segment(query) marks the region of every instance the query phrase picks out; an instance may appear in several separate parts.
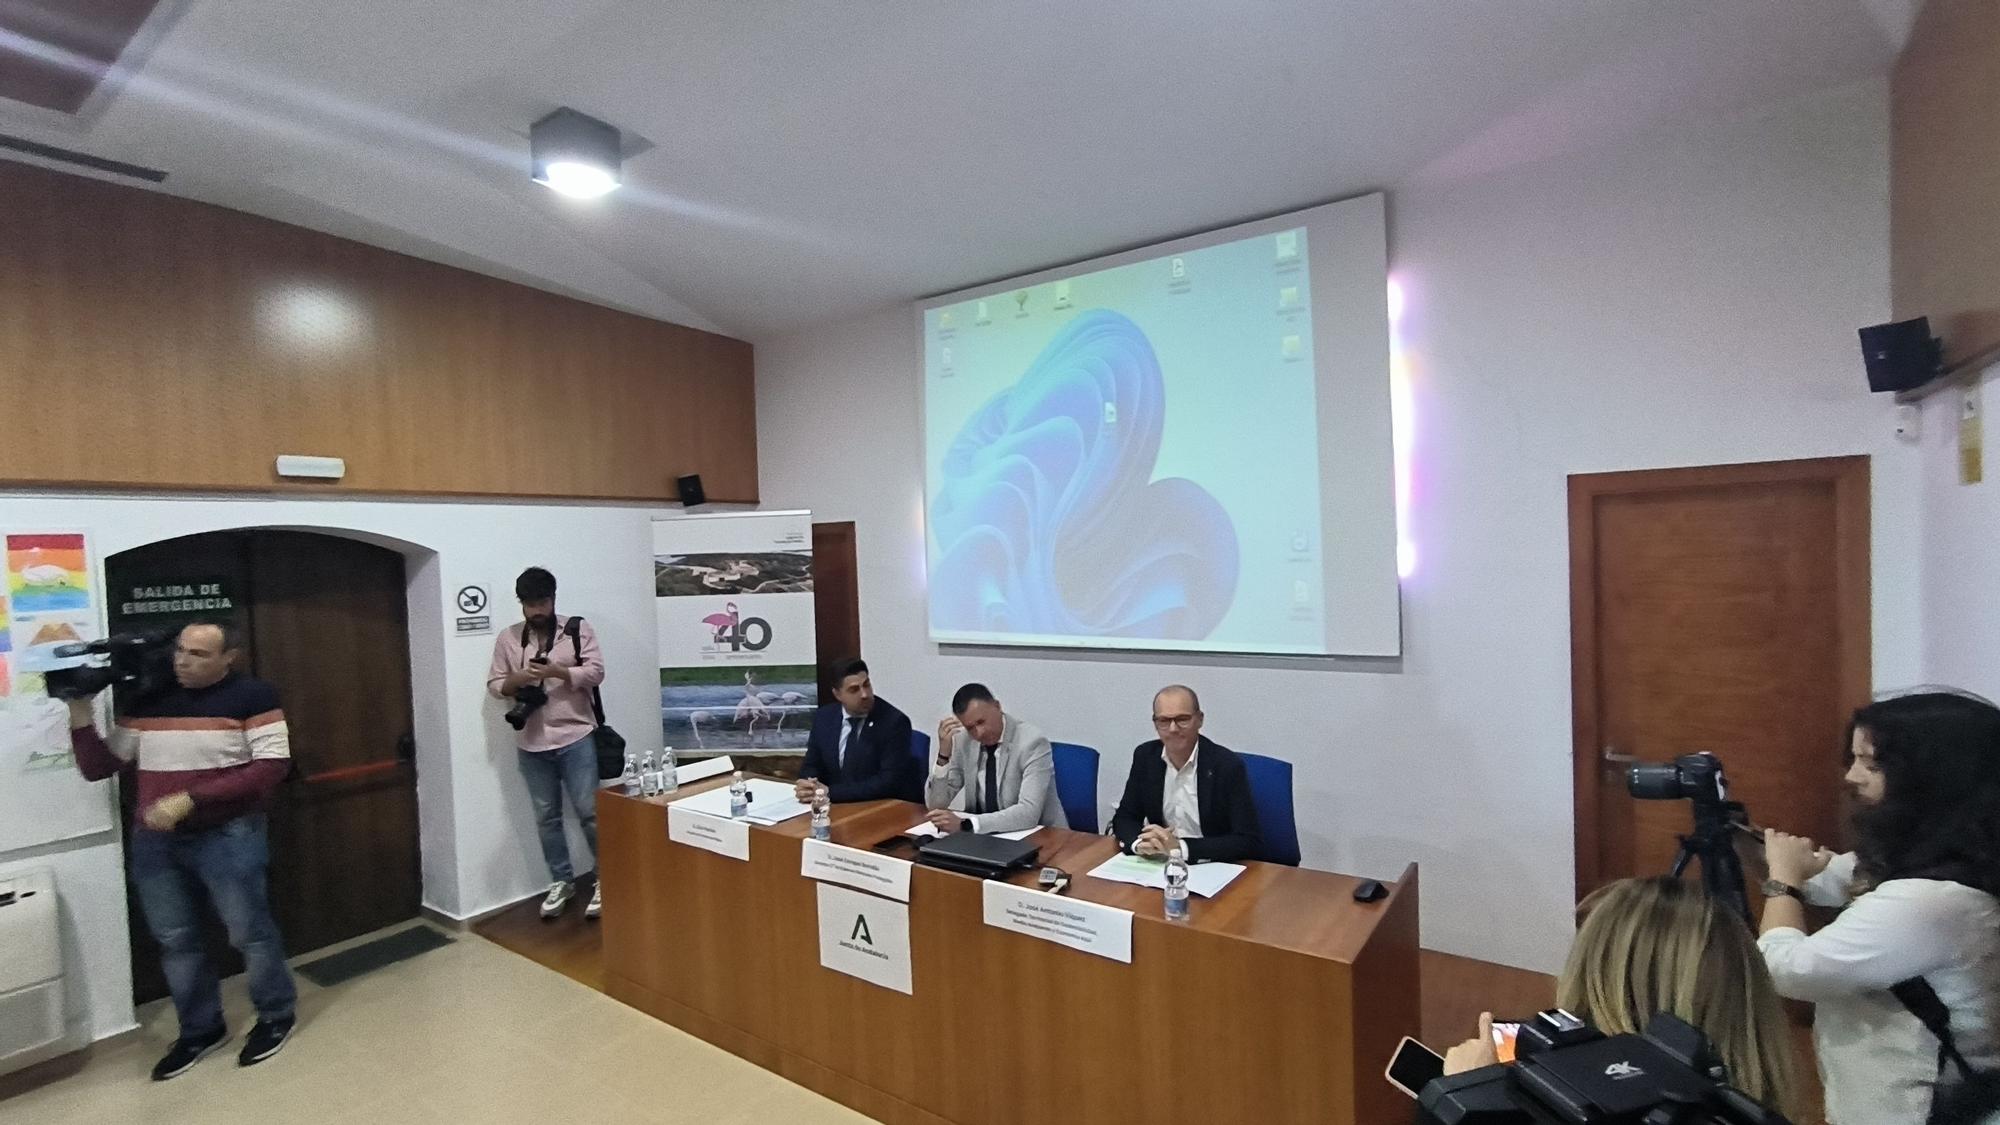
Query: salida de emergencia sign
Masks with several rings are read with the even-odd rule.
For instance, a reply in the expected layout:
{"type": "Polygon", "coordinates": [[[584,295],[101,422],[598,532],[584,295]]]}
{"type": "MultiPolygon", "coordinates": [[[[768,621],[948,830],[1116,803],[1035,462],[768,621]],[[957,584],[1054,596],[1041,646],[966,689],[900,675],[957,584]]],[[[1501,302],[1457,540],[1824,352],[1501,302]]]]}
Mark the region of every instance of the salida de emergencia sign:
{"type": "Polygon", "coordinates": [[[167,616],[200,613],[226,613],[236,609],[236,603],[221,581],[190,581],[130,587],[128,598],[120,603],[117,615],[121,617],[167,616]]]}

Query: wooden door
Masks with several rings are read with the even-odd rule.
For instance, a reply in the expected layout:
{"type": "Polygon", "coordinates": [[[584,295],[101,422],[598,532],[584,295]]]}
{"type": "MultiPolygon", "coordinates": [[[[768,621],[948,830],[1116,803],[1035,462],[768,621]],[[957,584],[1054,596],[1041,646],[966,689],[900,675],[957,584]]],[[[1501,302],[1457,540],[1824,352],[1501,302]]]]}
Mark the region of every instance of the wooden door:
{"type": "Polygon", "coordinates": [[[1634,801],[1625,789],[1629,759],[1662,762],[1703,749],[1720,755],[1732,791],[1754,822],[1838,843],[1843,833],[1843,734],[1848,714],[1868,698],[1870,684],[1868,461],[1848,458],[1576,476],[1570,479],[1574,765],[1578,895],[1616,878],[1666,872],[1691,821],[1688,801],[1634,801]]]}
{"type": "Polygon", "coordinates": [[[254,593],[251,631],[258,675],[279,687],[290,731],[295,767],[273,808],[271,890],[274,912],[291,952],[311,950],[418,916],[421,889],[405,579],[400,553],[354,540],[308,533],[271,531],[255,533],[250,540],[254,593]]]}
{"type": "MultiPolygon", "coordinates": [[[[151,544],[112,556],[105,563],[113,629],[175,627],[201,617],[228,616],[244,631],[239,670],[274,683],[286,712],[294,760],[294,772],[280,787],[271,811],[270,884],[273,912],[290,954],[302,953],[418,915],[421,892],[403,559],[392,550],[334,536],[297,532],[249,531],[210,533],[151,544]],[[190,599],[171,596],[192,586],[198,602],[228,601],[227,609],[162,609],[190,599]]],[[[131,918],[135,1000],[142,1003],[167,995],[157,953],[134,897],[131,918]]],[[[224,976],[241,970],[241,964],[211,915],[208,944],[224,976]]]]}
{"type": "Polygon", "coordinates": [[[834,661],[861,654],[855,527],[853,522],[813,523],[813,572],[815,607],[816,651],[820,704],[833,702],[829,671],[834,661]]]}

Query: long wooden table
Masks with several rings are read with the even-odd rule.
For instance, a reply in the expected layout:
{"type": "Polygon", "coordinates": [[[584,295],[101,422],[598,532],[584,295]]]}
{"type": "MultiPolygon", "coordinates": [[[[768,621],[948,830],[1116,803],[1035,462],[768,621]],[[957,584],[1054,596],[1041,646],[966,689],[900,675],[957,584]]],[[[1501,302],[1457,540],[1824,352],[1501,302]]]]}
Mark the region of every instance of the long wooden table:
{"type": "MultiPolygon", "coordinates": [[[[1354,877],[1255,863],[1212,901],[1194,898],[1188,922],[1164,921],[1159,891],[1082,876],[1117,850],[1110,838],[1046,828],[1029,839],[1041,846],[1041,862],[1071,872],[1070,897],[1133,910],[1131,964],[1120,963],[984,924],[981,879],[918,865],[913,874],[909,909],[913,996],[879,987],[819,965],[816,882],[800,875],[806,816],[769,828],[753,826],[747,863],[668,841],[664,798],[633,799],[606,790],[598,801],[606,981],[611,995],[754,1063],[891,1125],[1081,1122],[1378,1124],[1409,1119],[1413,1107],[1380,1076],[1401,1035],[1415,1032],[1419,1017],[1417,869],[1412,864],[1384,901],[1353,902],[1354,877]]],[[[920,805],[882,801],[833,807],[833,842],[866,849],[920,821],[920,805]]],[[[682,789],[676,799],[726,782],[718,779],[682,789]]]]}

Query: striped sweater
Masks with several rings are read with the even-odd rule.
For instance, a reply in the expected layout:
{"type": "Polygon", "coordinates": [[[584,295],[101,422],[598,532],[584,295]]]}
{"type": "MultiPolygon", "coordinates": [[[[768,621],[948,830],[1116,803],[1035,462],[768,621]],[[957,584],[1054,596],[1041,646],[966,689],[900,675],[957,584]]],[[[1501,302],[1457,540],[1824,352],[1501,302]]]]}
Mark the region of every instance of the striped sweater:
{"type": "Polygon", "coordinates": [[[108,742],[91,726],[71,729],[73,749],[80,771],[91,780],[102,780],[132,769],[136,775],[137,797],[134,828],[142,827],[143,811],[160,798],[186,791],[194,801],[194,810],[180,825],[183,830],[204,830],[267,807],[272,792],[291,770],[288,728],[274,687],[263,681],[233,674],[213,685],[197,689],[177,687],[146,701],[118,719],[108,742]]]}

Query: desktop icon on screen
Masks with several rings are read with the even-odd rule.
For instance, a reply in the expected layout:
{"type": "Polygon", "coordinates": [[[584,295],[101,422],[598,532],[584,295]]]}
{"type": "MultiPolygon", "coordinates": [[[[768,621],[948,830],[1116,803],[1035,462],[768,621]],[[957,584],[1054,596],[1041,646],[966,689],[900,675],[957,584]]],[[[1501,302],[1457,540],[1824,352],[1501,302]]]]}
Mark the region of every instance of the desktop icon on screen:
{"type": "Polygon", "coordinates": [[[954,325],[955,318],[953,311],[949,309],[941,310],[939,318],[939,329],[951,329],[954,325]]]}
{"type": "Polygon", "coordinates": [[[1029,290],[1023,289],[1015,292],[1014,297],[1019,312],[1025,312],[1025,308],[1029,298],[1029,290]]]}
{"type": "Polygon", "coordinates": [[[1303,341],[1301,335],[1291,334],[1283,337],[1281,341],[1281,357],[1286,360],[1296,360],[1302,357],[1303,347],[1303,341]]]}
{"type": "Polygon", "coordinates": [[[1184,258],[1176,256],[1170,259],[1170,279],[1175,280],[1184,280],[1187,272],[1184,258]]]}
{"type": "Polygon", "coordinates": [[[1055,282],[1055,298],[1054,307],[1058,309],[1064,309],[1072,307],[1071,294],[1071,283],[1068,279],[1055,282]]]}
{"type": "Polygon", "coordinates": [[[1275,237],[1276,260],[1281,263],[1294,261],[1299,257],[1298,244],[1298,232],[1293,230],[1278,232],[1275,237]]]}
{"type": "Polygon", "coordinates": [[[975,323],[979,325],[987,325],[991,323],[988,301],[982,300],[977,302],[975,323]]]}
{"type": "Polygon", "coordinates": [[[1278,305],[1280,310],[1297,310],[1300,306],[1300,292],[1297,286],[1280,287],[1278,305]]]}

